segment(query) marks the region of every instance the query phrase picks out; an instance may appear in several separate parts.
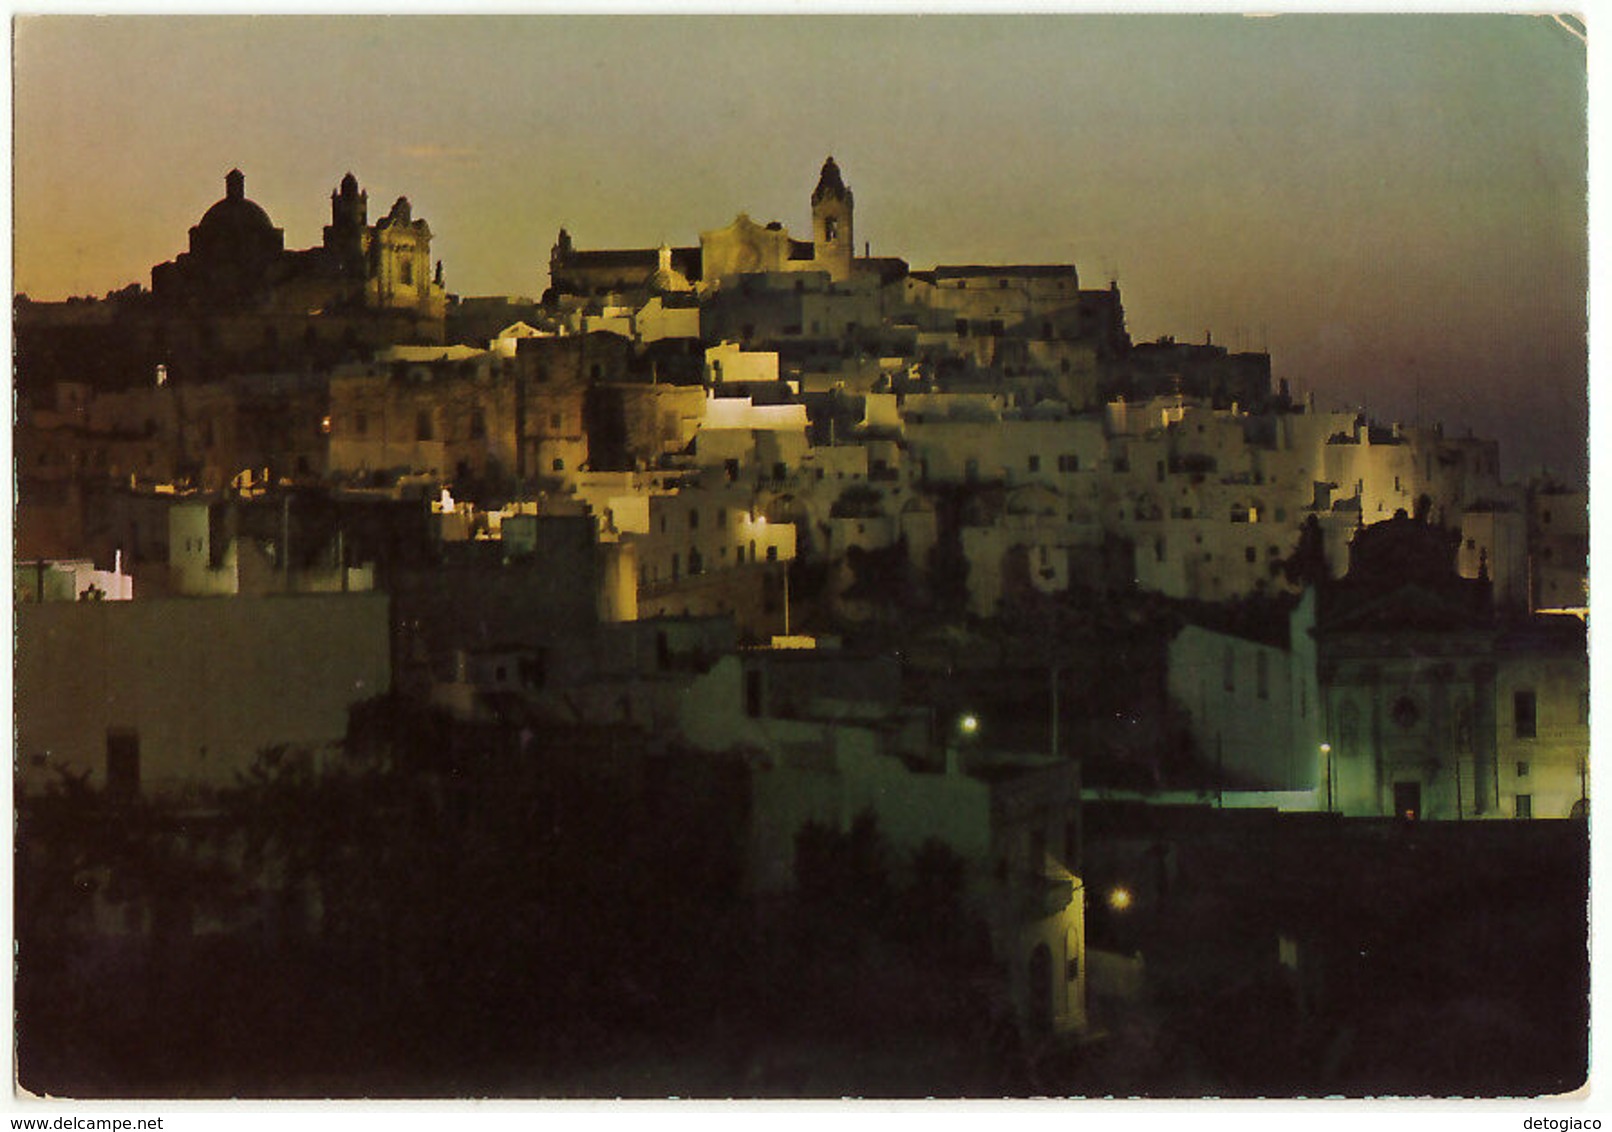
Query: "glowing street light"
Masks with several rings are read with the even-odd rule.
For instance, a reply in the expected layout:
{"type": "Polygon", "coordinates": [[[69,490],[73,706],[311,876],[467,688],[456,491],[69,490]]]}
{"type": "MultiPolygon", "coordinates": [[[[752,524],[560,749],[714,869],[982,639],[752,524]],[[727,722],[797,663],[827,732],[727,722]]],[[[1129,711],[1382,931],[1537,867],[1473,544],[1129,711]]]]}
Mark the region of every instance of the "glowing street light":
{"type": "Polygon", "coordinates": [[[1319,750],[1322,756],[1326,783],[1326,808],[1328,813],[1333,812],[1332,762],[1331,758],[1332,746],[1329,742],[1322,742],[1319,746],[1319,750]]]}
{"type": "Polygon", "coordinates": [[[978,717],[971,713],[967,713],[959,718],[957,726],[960,733],[965,736],[972,736],[977,733],[980,723],[978,717]]]}
{"type": "Polygon", "coordinates": [[[1107,893],[1107,902],[1109,907],[1115,911],[1124,911],[1132,905],[1132,895],[1128,889],[1122,886],[1116,886],[1107,893]]]}

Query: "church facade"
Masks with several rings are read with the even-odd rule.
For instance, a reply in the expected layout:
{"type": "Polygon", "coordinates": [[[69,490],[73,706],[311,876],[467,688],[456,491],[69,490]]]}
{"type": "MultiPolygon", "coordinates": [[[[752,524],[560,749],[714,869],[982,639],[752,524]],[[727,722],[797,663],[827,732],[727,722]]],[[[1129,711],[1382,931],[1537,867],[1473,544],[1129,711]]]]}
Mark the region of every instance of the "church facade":
{"type": "Polygon", "coordinates": [[[821,272],[838,284],[870,268],[854,255],[854,197],[832,155],[825,162],[811,197],[812,239],[796,240],[780,222],[758,223],[743,211],[727,226],[701,232],[699,245],[671,248],[579,250],[568,231],[562,227],[550,258],[551,301],[679,290],[666,284],[673,273],[699,294],[711,293],[733,276],[793,272],[821,272]]]}
{"type": "Polygon", "coordinates": [[[432,266],[430,225],[413,215],[408,198],[400,196],[382,219],[369,223],[367,195],[350,172],[331,195],[331,219],[318,246],[287,250],[284,232],[246,192],[244,175],[236,168],[225,177],[225,193],[190,230],[187,250],[152,268],[149,292],[133,285],[102,300],[17,304],[16,323],[19,385],[44,391],[57,381],[86,381],[100,388],[126,388],[169,379],[182,384],[220,380],[232,375],[314,369],[366,358],[374,351],[396,345],[440,345],[446,340],[446,299],[440,262],[432,266]]]}
{"type": "Polygon", "coordinates": [[[305,314],[369,311],[397,312],[425,323],[441,323],[447,306],[439,262],[433,275],[430,257],[431,230],[424,219],[414,219],[408,198],[400,196],[384,218],[372,225],[367,220],[368,195],[349,172],[331,196],[332,222],[324,228],[321,245],[300,251],[286,251],[283,230],[275,226],[264,209],[245,195],[245,176],[236,168],[225,177],[225,196],[208,209],[198,224],[190,229],[188,251],[152,269],[152,295],[160,305],[225,309],[247,307],[263,311],[305,314]]]}

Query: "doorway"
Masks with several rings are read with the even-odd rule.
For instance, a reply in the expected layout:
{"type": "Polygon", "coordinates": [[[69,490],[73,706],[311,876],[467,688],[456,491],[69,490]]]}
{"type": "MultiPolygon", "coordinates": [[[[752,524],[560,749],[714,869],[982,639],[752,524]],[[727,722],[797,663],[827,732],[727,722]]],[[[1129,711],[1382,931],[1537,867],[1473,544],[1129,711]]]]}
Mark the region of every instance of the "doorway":
{"type": "Polygon", "coordinates": [[[1395,782],[1394,787],[1394,812],[1396,817],[1410,821],[1420,820],[1421,814],[1421,786],[1419,782],[1395,782]]]}

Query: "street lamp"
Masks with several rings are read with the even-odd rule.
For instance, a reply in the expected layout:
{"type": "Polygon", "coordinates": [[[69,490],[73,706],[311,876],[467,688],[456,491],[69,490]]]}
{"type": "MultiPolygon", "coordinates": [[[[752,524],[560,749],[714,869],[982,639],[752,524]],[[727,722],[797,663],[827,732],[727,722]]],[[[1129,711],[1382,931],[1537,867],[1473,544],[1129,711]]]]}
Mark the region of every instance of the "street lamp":
{"type": "Polygon", "coordinates": [[[1319,747],[1322,757],[1326,783],[1327,813],[1333,812],[1332,762],[1331,757],[1332,747],[1329,742],[1322,742],[1319,747]]]}
{"type": "Polygon", "coordinates": [[[958,719],[957,727],[960,734],[965,737],[972,737],[977,733],[980,723],[978,717],[972,713],[966,713],[958,719]]]}
{"type": "Polygon", "coordinates": [[[1122,886],[1115,886],[1107,893],[1107,904],[1113,911],[1124,911],[1132,905],[1132,895],[1128,889],[1122,886]]]}

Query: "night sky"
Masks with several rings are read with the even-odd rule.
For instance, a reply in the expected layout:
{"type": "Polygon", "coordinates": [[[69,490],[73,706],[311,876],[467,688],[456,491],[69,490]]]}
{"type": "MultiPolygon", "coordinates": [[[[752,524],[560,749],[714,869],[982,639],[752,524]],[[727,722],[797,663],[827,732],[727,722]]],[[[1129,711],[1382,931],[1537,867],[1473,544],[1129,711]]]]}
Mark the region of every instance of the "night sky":
{"type": "Polygon", "coordinates": [[[857,197],[856,239],[921,269],[940,263],[1076,261],[1087,287],[1119,279],[1135,340],[1166,336],[1271,351],[1274,371],[1323,407],[1363,406],[1382,420],[1442,420],[1450,431],[1499,437],[1507,476],[1542,466],[1577,480],[1586,469],[1586,59],[1581,39],[1542,16],[929,15],[816,17],[273,18],[27,17],[15,23],[15,288],[41,300],[102,293],[139,280],[176,253],[234,165],[294,249],[318,244],[331,189],[351,169],[369,192],[372,221],[402,194],[431,225],[450,292],[540,295],[556,230],[566,224],[581,248],[691,243],[742,211],[807,232],[810,192],[824,156],[835,155],[857,197]]]}

